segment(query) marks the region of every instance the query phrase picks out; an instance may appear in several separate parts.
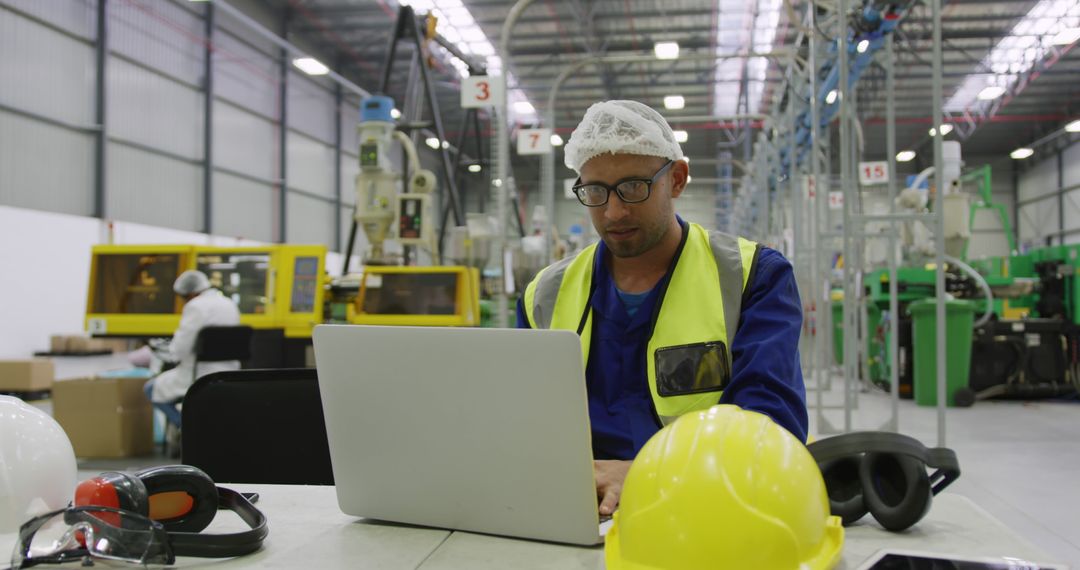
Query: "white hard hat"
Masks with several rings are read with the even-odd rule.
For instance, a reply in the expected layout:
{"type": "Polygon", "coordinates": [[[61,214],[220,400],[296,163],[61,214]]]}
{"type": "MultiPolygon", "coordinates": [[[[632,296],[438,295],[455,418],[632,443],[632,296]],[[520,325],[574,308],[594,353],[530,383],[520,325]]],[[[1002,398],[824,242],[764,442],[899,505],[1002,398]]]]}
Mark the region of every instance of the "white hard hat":
{"type": "Polygon", "coordinates": [[[0,534],[17,532],[22,524],[35,516],[66,507],[71,501],[77,481],[77,467],[75,455],[69,439],[58,423],[46,413],[14,397],[0,395],[0,534]]]}
{"type": "Polygon", "coordinates": [[[593,104],[586,112],[582,120],[571,136],[565,147],[565,165],[578,173],[587,161],[601,154],[629,154],[660,157],[675,160],[683,159],[683,152],[669,124],[657,111],[639,102],[630,100],[612,100],[593,104]]]}
{"type": "Polygon", "coordinates": [[[211,284],[207,276],[200,271],[194,270],[186,270],[175,280],[173,288],[178,295],[188,295],[200,293],[210,288],[211,284]]]}

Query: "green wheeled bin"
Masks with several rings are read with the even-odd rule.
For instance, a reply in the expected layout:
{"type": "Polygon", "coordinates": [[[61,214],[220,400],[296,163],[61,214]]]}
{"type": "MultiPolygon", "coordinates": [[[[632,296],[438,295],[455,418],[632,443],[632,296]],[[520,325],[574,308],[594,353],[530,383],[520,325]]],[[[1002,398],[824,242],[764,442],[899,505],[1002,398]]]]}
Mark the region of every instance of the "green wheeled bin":
{"type": "MultiPolygon", "coordinates": [[[[919,406],[937,406],[936,374],[936,302],[933,298],[910,303],[908,310],[913,320],[914,399],[919,406]]],[[[956,407],[955,396],[956,390],[968,387],[970,367],[975,307],[973,303],[967,301],[951,300],[946,302],[946,405],[956,407]]]]}

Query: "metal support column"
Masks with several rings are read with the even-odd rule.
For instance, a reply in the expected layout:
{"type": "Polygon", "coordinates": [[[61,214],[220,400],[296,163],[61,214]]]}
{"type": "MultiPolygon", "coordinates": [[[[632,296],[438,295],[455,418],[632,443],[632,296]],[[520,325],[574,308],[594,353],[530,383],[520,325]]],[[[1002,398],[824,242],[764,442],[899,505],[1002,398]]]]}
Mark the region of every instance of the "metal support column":
{"type": "MultiPolygon", "coordinates": [[[[279,243],[285,243],[287,238],[287,194],[288,190],[287,177],[287,140],[288,122],[287,113],[288,109],[287,98],[287,90],[290,53],[283,47],[280,51],[279,72],[280,76],[279,95],[279,156],[278,233],[276,237],[279,243]]],[[[287,40],[289,16],[287,9],[282,18],[280,36],[287,40]]]]}
{"type": "Polygon", "coordinates": [[[934,204],[935,224],[935,249],[936,333],[937,431],[937,445],[943,448],[946,444],[945,414],[946,396],[946,356],[945,317],[946,319],[944,264],[944,207],[943,136],[940,132],[943,121],[943,66],[941,0],[931,0],[933,24],[932,94],[933,114],[933,124],[938,131],[938,135],[933,137],[935,196],[934,204]]]}
{"type": "Polygon", "coordinates": [[[93,215],[98,218],[104,218],[106,214],[106,165],[105,160],[107,140],[106,127],[106,63],[108,52],[108,0],[98,0],[97,7],[97,16],[95,55],[95,98],[94,102],[95,122],[97,128],[95,144],[95,160],[93,215]]]}
{"type": "MultiPolygon", "coordinates": [[[[343,131],[342,127],[343,117],[342,109],[343,105],[343,90],[340,84],[335,83],[334,90],[334,147],[335,151],[333,172],[334,186],[334,204],[335,204],[333,225],[334,229],[334,250],[341,252],[341,240],[342,226],[341,219],[342,197],[342,177],[343,131]]],[[[340,64],[336,67],[341,68],[340,64]]]]}
{"type": "MultiPolygon", "coordinates": [[[[890,224],[890,235],[888,239],[889,300],[890,329],[889,356],[891,411],[891,419],[882,429],[899,432],[898,403],[899,399],[899,363],[898,356],[899,334],[899,322],[897,268],[897,227],[894,220],[890,224]]],[[[886,60],[884,64],[886,75],[886,137],[888,168],[888,187],[889,213],[894,215],[897,190],[896,145],[895,82],[895,63],[894,38],[891,33],[886,39],[886,60]]]]}
{"type": "Polygon", "coordinates": [[[851,187],[851,174],[852,170],[850,148],[853,143],[851,137],[849,105],[849,59],[846,26],[846,17],[848,10],[848,0],[839,0],[838,10],[839,22],[837,41],[839,76],[838,97],[840,172],[840,181],[843,198],[843,288],[844,292],[843,307],[843,348],[844,432],[852,432],[852,392],[857,371],[858,355],[857,335],[858,327],[855,304],[856,294],[854,283],[854,245],[852,241],[852,230],[851,209],[854,204],[854,193],[851,187]]]}
{"type": "Polygon", "coordinates": [[[206,3],[204,17],[204,34],[206,39],[204,53],[204,93],[203,108],[204,112],[203,131],[204,152],[203,179],[203,233],[213,234],[213,117],[214,95],[213,68],[213,39],[215,27],[215,3],[206,3]]]}
{"type": "MultiPolygon", "coordinates": [[[[1058,200],[1058,216],[1059,230],[1058,235],[1059,241],[1059,245],[1065,245],[1066,232],[1065,223],[1065,192],[1059,190],[1065,189],[1063,150],[1058,150],[1056,154],[1057,178],[1057,187],[1059,191],[1057,196],[1058,200]]],[[[988,188],[988,192],[993,190],[988,188]]]]}
{"type": "Polygon", "coordinates": [[[824,261],[825,255],[821,234],[826,227],[826,201],[822,196],[823,191],[827,192],[827,173],[823,176],[819,154],[821,143],[820,114],[818,104],[818,86],[817,61],[819,48],[816,6],[813,2],[807,4],[810,33],[809,38],[809,63],[808,67],[809,91],[809,102],[811,121],[811,136],[809,197],[811,214],[810,234],[812,251],[811,294],[814,300],[815,348],[811,362],[814,375],[816,419],[818,432],[824,434],[837,432],[824,414],[824,404],[825,376],[830,372],[827,337],[831,334],[829,315],[830,311],[829,290],[824,261]]]}

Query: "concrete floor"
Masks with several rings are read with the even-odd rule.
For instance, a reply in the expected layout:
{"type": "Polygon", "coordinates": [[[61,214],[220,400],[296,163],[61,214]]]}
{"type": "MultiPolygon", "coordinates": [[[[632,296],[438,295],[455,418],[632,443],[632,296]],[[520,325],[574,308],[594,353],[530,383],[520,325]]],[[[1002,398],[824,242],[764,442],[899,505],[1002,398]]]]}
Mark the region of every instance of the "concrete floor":
{"type": "MultiPolygon", "coordinates": [[[[947,408],[945,427],[946,446],[956,451],[962,471],[961,477],[946,491],[967,496],[1020,535],[1046,552],[1048,561],[1063,562],[1080,567],[1080,484],[1076,481],[1080,468],[1080,401],[982,401],[969,408],[947,408]]],[[[911,400],[900,400],[898,419],[900,432],[915,437],[928,446],[937,446],[937,408],[916,406],[911,400]]],[[[858,394],[858,408],[852,412],[852,427],[856,430],[876,430],[891,417],[891,401],[888,394],[875,390],[858,394]]],[[[826,407],[843,404],[842,382],[837,377],[823,397],[826,407]]],[[[825,421],[833,426],[844,428],[843,409],[824,409],[825,421]]],[[[823,432],[815,410],[811,409],[811,432],[818,438],[829,437],[823,432]]],[[[808,403],[815,404],[815,393],[808,392],[808,403]]]]}
{"type": "MultiPolygon", "coordinates": [[[[1076,476],[1080,471],[1080,401],[1024,402],[986,401],[967,409],[949,408],[946,417],[946,445],[957,452],[963,474],[947,491],[969,497],[1021,536],[1046,553],[1047,561],[1068,563],[1080,568],[1080,485],[1076,476]]],[[[937,409],[918,407],[911,401],[901,400],[899,406],[899,431],[934,446],[937,439],[937,409]]],[[[853,429],[877,430],[890,417],[891,405],[888,394],[874,390],[857,394],[857,407],[851,414],[853,429]]],[[[79,477],[86,478],[106,470],[131,470],[174,462],[160,456],[115,460],[79,460],[79,477]]],[[[90,374],[96,371],[126,366],[123,358],[114,356],[79,359],[57,359],[57,376],[62,379],[90,374]]],[[[830,389],[821,393],[826,408],[843,404],[842,382],[835,378],[830,389]]],[[[808,392],[812,433],[818,438],[828,437],[813,406],[817,398],[812,389],[808,392]]],[[[823,409],[826,423],[842,428],[844,424],[843,409],[823,409]]],[[[44,401],[35,404],[51,412],[51,403],[44,401]]]]}

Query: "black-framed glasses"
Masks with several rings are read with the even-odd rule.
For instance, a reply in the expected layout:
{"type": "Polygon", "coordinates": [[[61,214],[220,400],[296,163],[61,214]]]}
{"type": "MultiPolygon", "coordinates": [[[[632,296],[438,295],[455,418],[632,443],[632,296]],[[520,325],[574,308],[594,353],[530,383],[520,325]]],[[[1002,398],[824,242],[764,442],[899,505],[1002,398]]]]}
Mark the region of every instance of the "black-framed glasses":
{"type": "Polygon", "coordinates": [[[139,564],[170,565],[176,560],[163,525],[138,513],[106,507],[88,506],[62,509],[38,516],[21,525],[18,540],[11,557],[11,570],[33,567],[40,564],[59,564],[88,557],[139,564]]]}
{"type": "Polygon", "coordinates": [[[621,180],[612,186],[602,183],[595,183],[581,184],[579,177],[578,182],[572,189],[581,203],[588,207],[597,207],[605,205],[609,200],[610,194],[614,191],[622,201],[629,204],[642,202],[648,199],[651,193],[651,187],[662,174],[673,164],[674,160],[670,160],[650,178],[629,178],[621,180]]]}

